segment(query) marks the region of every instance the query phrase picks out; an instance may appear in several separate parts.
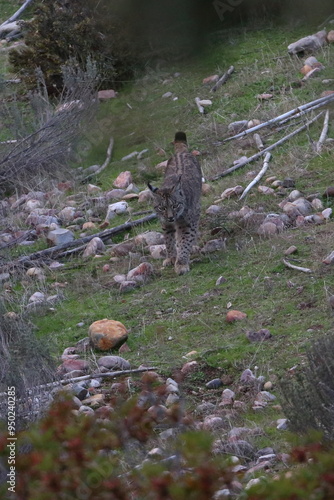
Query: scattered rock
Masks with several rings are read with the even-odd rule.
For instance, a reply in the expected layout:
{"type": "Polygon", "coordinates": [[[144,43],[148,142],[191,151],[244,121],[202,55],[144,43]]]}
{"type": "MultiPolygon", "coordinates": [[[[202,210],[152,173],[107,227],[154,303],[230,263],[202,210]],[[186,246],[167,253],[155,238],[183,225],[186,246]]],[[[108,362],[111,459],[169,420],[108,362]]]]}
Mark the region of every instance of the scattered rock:
{"type": "Polygon", "coordinates": [[[289,255],[297,253],[298,251],[297,247],[293,245],[291,245],[291,246],[287,248],[284,252],[284,255],[288,256],[289,255]]]}
{"type": "Polygon", "coordinates": [[[74,240],[74,234],[68,229],[64,229],[60,228],[55,230],[49,231],[48,235],[47,236],[47,240],[50,246],[57,246],[63,244],[68,243],[74,240]]]}
{"type": "Polygon", "coordinates": [[[154,270],[153,265],[147,262],[143,262],[133,269],[128,272],[127,277],[127,281],[134,281],[138,283],[142,284],[148,281],[154,274],[154,270]]]}
{"type": "Polygon", "coordinates": [[[256,332],[252,331],[248,331],[246,332],[246,336],[250,342],[262,342],[262,341],[270,339],[272,336],[272,335],[268,329],[260,329],[260,330],[256,332]]]}
{"type": "Polygon", "coordinates": [[[226,317],[226,321],[230,323],[235,321],[244,320],[246,317],[247,319],[247,314],[237,310],[231,310],[227,312],[226,317]]]}
{"type": "Polygon", "coordinates": [[[113,186],[119,189],[125,189],[133,182],[132,179],[132,175],[130,171],[123,171],[125,172],[121,172],[116,179],[113,184],[113,186]]]}
{"type": "Polygon", "coordinates": [[[104,351],[106,350],[118,348],[128,339],[128,333],[125,327],[120,321],[106,319],[96,321],[90,325],[89,330],[89,335],[92,346],[96,349],[104,351]]]}
{"type": "Polygon", "coordinates": [[[131,366],[129,362],[123,358],[119,356],[111,355],[107,355],[109,356],[104,356],[98,359],[97,363],[99,367],[104,367],[111,371],[118,370],[127,370],[131,369],[131,366]]]}
{"type": "Polygon", "coordinates": [[[236,186],[231,188],[227,188],[222,194],[221,196],[221,200],[227,199],[231,197],[239,196],[243,192],[244,188],[242,186],[238,185],[236,186]]]}
{"type": "Polygon", "coordinates": [[[121,215],[127,213],[128,213],[128,203],[125,201],[120,201],[109,205],[107,210],[107,214],[106,215],[105,220],[108,221],[112,220],[116,215],[121,215]]]}
{"type": "Polygon", "coordinates": [[[202,83],[205,85],[213,83],[216,83],[218,81],[219,77],[219,75],[212,75],[203,79],[202,83]]]}
{"type": "Polygon", "coordinates": [[[148,231],[140,234],[135,237],[134,241],[137,246],[143,246],[160,245],[164,244],[164,238],[163,234],[157,231],[148,231]]]}
{"type": "Polygon", "coordinates": [[[98,99],[101,100],[108,100],[114,98],[116,98],[117,94],[113,89],[105,89],[107,90],[102,90],[98,91],[98,99]]]}
{"type": "Polygon", "coordinates": [[[93,256],[104,251],[105,247],[105,246],[102,240],[98,237],[94,237],[87,245],[83,254],[83,258],[90,257],[88,256],[93,256]]]}
{"type": "Polygon", "coordinates": [[[225,237],[220,239],[216,239],[210,240],[207,242],[205,244],[201,249],[201,253],[205,254],[210,253],[212,253],[218,251],[226,250],[226,241],[225,237]]]}

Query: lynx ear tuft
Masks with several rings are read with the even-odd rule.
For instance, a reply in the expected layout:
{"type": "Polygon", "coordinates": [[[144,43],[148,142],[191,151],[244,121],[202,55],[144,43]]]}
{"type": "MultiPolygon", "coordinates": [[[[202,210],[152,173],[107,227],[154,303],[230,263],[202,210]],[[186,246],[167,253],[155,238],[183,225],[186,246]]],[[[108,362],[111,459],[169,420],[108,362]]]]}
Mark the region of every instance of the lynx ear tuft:
{"type": "Polygon", "coordinates": [[[147,185],[150,190],[154,193],[155,193],[159,190],[158,189],[157,187],[153,187],[148,181],[147,185]]]}
{"type": "Polygon", "coordinates": [[[187,143],[186,133],[185,135],[185,133],[180,131],[175,134],[175,137],[174,142],[182,142],[187,143]]]}

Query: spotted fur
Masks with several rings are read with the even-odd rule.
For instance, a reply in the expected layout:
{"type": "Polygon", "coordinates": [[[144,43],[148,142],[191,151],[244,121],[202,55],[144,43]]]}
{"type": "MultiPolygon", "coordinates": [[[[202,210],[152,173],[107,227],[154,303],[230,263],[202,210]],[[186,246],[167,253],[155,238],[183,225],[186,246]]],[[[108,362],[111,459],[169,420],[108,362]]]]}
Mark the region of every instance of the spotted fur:
{"type": "Polygon", "coordinates": [[[175,134],[174,147],[174,154],[168,161],[163,183],[160,188],[149,186],[154,195],[154,206],[161,223],[164,235],[167,253],[167,257],[163,263],[164,266],[173,265],[176,273],[180,275],[189,271],[189,261],[192,248],[196,241],[200,214],[200,201],[202,185],[202,178],[201,169],[197,158],[188,151],[186,133],[179,132],[175,134]]]}

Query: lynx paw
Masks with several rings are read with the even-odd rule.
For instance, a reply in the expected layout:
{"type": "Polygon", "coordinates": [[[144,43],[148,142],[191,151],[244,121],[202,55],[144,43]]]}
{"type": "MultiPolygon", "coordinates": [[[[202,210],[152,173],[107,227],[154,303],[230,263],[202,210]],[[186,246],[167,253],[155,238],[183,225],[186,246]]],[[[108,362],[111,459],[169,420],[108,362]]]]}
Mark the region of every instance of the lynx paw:
{"type": "Polygon", "coordinates": [[[185,273],[189,272],[190,269],[188,264],[182,265],[178,264],[175,264],[175,270],[176,274],[181,275],[185,274],[185,273]]]}

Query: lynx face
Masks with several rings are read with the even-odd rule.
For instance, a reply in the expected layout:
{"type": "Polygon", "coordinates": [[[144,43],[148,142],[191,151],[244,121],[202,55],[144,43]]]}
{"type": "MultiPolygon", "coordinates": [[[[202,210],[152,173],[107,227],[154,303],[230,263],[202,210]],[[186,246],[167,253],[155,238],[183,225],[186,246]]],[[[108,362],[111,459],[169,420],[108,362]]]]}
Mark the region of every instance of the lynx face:
{"type": "Polygon", "coordinates": [[[154,205],[156,212],[160,219],[167,223],[173,223],[181,217],[185,209],[185,202],[184,197],[182,191],[178,186],[170,190],[162,189],[154,191],[154,205]]]}

